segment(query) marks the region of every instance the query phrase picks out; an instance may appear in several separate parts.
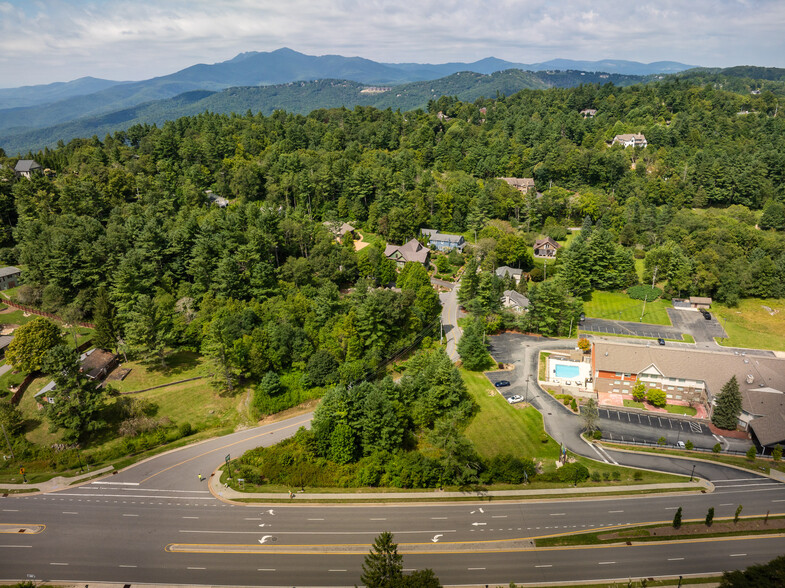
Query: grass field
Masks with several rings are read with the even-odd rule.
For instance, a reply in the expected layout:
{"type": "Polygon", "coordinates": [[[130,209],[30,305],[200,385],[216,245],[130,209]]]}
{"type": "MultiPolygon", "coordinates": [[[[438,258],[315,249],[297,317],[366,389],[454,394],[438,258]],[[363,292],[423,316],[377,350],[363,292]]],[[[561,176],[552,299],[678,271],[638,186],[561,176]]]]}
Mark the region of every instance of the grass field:
{"type": "Polygon", "coordinates": [[[472,397],[479,406],[479,411],[465,431],[465,435],[471,440],[480,456],[484,458],[491,458],[496,455],[507,453],[534,458],[546,458],[555,460],[559,454],[559,445],[549,437],[547,443],[541,443],[544,432],[542,417],[538,411],[532,407],[520,408],[509,405],[482,374],[461,370],[462,375],[472,397]]]}
{"type": "MultiPolygon", "coordinates": [[[[158,360],[134,361],[124,362],[121,367],[131,370],[123,381],[110,381],[111,386],[121,392],[137,391],[176,381],[207,375],[210,371],[203,357],[193,352],[181,351],[166,357],[166,367],[161,367],[158,360]]],[[[201,385],[209,385],[206,379],[201,385]]]]}
{"type": "Polygon", "coordinates": [[[747,348],[758,348],[785,351],[785,299],[744,299],[735,307],[727,307],[718,303],[712,303],[711,312],[718,317],[729,337],[718,341],[720,345],[747,348]],[[765,310],[764,306],[772,310],[765,310]]]}
{"type": "MultiPolygon", "coordinates": [[[[632,299],[622,292],[614,292],[594,291],[591,300],[584,303],[584,311],[587,317],[615,320],[638,322],[641,318],[644,302],[632,299]]],[[[647,303],[641,322],[649,324],[672,325],[665,309],[671,306],[670,302],[660,299],[647,303]]]]}

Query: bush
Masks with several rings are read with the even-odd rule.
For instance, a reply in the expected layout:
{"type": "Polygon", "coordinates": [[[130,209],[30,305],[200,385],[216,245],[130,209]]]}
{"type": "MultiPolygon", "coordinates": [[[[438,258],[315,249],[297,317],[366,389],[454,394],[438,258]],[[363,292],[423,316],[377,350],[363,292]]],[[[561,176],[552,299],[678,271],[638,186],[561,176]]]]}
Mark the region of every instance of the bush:
{"type": "Polygon", "coordinates": [[[646,285],[636,285],[638,286],[633,286],[627,289],[627,294],[630,298],[638,300],[646,300],[650,302],[657,299],[662,295],[662,290],[659,288],[653,287],[646,285]]]}
{"type": "Polygon", "coordinates": [[[747,451],[746,454],[746,458],[751,461],[755,460],[757,454],[755,446],[751,446],[747,451]]]}
{"type": "Polygon", "coordinates": [[[598,429],[599,430],[595,430],[592,434],[592,436],[595,440],[599,440],[602,439],[602,431],[598,429]]]}
{"type": "Polygon", "coordinates": [[[194,432],[193,428],[190,422],[185,422],[180,424],[179,431],[180,437],[186,437],[192,435],[194,432]]]}
{"type": "Polygon", "coordinates": [[[712,448],[712,451],[715,453],[720,453],[722,448],[720,443],[716,443],[712,448]]]}
{"type": "Polygon", "coordinates": [[[779,462],[782,458],[783,451],[783,447],[780,445],[776,445],[772,451],[772,457],[775,462],[779,462]]]}
{"type": "Polygon", "coordinates": [[[558,471],[558,477],[561,482],[582,482],[588,479],[590,475],[588,469],[582,464],[576,462],[574,463],[569,463],[562,466],[558,471]]]}
{"type": "Polygon", "coordinates": [[[643,472],[639,471],[635,471],[633,475],[633,479],[637,481],[639,481],[643,479],[643,472]]]}
{"type": "Polygon", "coordinates": [[[711,526],[713,522],[714,512],[714,507],[710,507],[708,510],[705,520],[706,527],[707,526],[711,526]]]}
{"type": "Polygon", "coordinates": [[[665,437],[663,436],[662,436],[657,440],[657,444],[660,446],[664,446],[665,445],[667,441],[665,437]]]}
{"type": "Polygon", "coordinates": [[[611,477],[610,472],[606,471],[602,473],[603,477],[604,482],[605,481],[609,481],[611,477]]]}
{"type": "Polygon", "coordinates": [[[619,471],[613,471],[612,476],[614,481],[620,481],[621,477],[621,475],[619,471]]]}
{"type": "Polygon", "coordinates": [[[541,443],[545,444],[546,443],[549,441],[549,436],[546,434],[548,433],[542,433],[541,436],[541,443]]]}
{"type": "Polygon", "coordinates": [[[594,470],[591,474],[591,480],[594,482],[600,482],[601,480],[601,476],[599,472],[595,471],[594,470]]]}
{"type": "Polygon", "coordinates": [[[577,403],[575,399],[573,398],[570,403],[570,407],[572,411],[577,412],[577,403]]]}
{"type": "Polygon", "coordinates": [[[693,441],[689,440],[685,443],[685,448],[688,450],[692,450],[694,447],[693,441]]]}
{"type": "Polygon", "coordinates": [[[665,408],[667,399],[665,391],[655,388],[648,390],[646,394],[646,398],[649,403],[656,407],[665,408]]]}

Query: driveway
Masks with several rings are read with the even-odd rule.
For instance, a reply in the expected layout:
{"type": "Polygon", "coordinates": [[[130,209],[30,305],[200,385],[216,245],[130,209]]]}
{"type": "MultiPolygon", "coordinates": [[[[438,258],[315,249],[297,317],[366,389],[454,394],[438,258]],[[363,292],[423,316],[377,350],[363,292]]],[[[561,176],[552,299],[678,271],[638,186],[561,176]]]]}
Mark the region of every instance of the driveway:
{"type": "Polygon", "coordinates": [[[696,343],[714,343],[714,338],[727,338],[727,334],[720,323],[716,316],[712,314],[710,320],[706,320],[700,312],[692,310],[668,308],[667,312],[674,327],[685,333],[689,333],[695,339],[696,343]]]}

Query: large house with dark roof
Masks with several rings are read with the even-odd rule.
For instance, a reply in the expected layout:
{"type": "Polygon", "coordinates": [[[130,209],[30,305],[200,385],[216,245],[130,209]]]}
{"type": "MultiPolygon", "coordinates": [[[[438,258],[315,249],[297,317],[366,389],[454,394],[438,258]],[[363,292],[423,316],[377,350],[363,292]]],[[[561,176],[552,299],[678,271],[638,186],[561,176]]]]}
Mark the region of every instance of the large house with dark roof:
{"type": "Polygon", "coordinates": [[[557,250],[562,247],[560,244],[550,237],[546,237],[536,241],[533,247],[535,257],[542,257],[551,258],[555,257],[557,250]]]}
{"type": "Polygon", "coordinates": [[[410,261],[420,263],[427,266],[429,262],[430,249],[424,246],[414,238],[400,246],[387,244],[384,254],[387,258],[395,261],[398,267],[403,267],[405,263],[410,261]]]}
{"type": "Polygon", "coordinates": [[[752,433],[753,438],[760,446],[769,447],[785,442],[785,359],[779,357],[655,346],[616,342],[596,341],[592,349],[592,373],[595,391],[628,394],[638,380],[648,388],[658,388],[665,391],[668,399],[713,405],[714,399],[728,381],[735,375],[742,397],[742,411],[738,423],[739,427],[752,433]]]}

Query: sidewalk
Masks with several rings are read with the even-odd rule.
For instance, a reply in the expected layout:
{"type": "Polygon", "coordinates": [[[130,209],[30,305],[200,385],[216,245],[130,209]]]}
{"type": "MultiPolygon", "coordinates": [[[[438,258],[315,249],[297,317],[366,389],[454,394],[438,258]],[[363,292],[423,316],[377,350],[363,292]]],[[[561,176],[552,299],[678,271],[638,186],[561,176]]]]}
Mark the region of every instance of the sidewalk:
{"type": "Polygon", "coordinates": [[[97,477],[114,470],[113,466],[108,466],[103,468],[84,473],[73,477],[67,477],[59,476],[43,482],[37,483],[0,483],[0,490],[4,491],[13,490],[36,490],[41,493],[51,492],[64,489],[78,482],[97,477]]]}
{"type": "Polygon", "coordinates": [[[227,502],[231,502],[241,499],[268,500],[299,502],[326,501],[353,501],[357,502],[380,501],[461,499],[490,500],[494,497],[517,498],[527,498],[536,497],[545,498],[569,495],[579,497],[583,495],[600,495],[612,493],[667,490],[702,491],[713,492],[714,486],[711,482],[696,478],[695,482],[591,487],[573,487],[524,490],[462,491],[441,491],[437,490],[410,492],[348,493],[295,493],[295,497],[291,499],[288,493],[250,493],[240,492],[220,484],[221,469],[217,469],[208,479],[209,490],[215,497],[227,502]]]}

